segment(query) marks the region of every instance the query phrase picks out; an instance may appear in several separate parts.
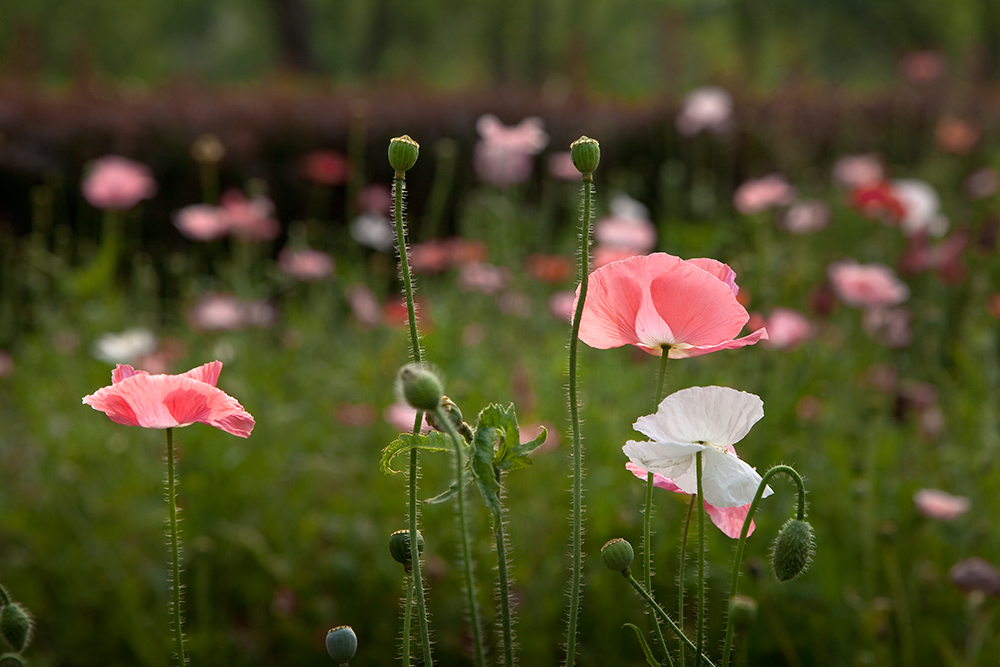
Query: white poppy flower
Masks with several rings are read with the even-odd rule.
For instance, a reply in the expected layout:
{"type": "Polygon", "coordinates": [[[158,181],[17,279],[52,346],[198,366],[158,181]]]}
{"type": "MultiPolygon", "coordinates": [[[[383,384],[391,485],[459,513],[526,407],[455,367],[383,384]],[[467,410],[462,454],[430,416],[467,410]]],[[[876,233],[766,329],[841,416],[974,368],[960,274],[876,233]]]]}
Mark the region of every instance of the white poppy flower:
{"type": "MultiPolygon", "coordinates": [[[[655,414],[639,417],[633,428],[652,439],[645,442],[629,441],[622,449],[632,462],[650,472],[658,473],[672,480],[684,493],[693,494],[697,493],[696,458],[698,451],[704,452],[702,483],[705,501],[718,507],[736,507],[751,503],[762,478],[755,470],[736,455],[733,445],[747,435],[754,423],[763,417],[763,405],[761,399],[755,395],[725,387],[711,386],[685,389],[668,396],[660,403],[655,414]]],[[[773,493],[769,487],[764,492],[765,497],[773,493]]]]}

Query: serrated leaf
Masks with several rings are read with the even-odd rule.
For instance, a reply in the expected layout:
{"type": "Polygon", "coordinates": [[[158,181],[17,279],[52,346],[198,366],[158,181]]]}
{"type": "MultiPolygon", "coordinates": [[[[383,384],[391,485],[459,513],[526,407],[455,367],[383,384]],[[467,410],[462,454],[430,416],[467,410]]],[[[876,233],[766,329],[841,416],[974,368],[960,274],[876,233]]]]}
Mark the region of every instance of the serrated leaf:
{"type": "MultiPolygon", "coordinates": [[[[429,504],[439,504],[448,501],[457,494],[458,488],[458,484],[453,482],[445,491],[431,498],[426,499],[422,502],[429,504]]],[[[463,484],[467,486],[472,482],[472,475],[467,470],[463,475],[463,484]]]]}
{"type": "Polygon", "coordinates": [[[397,474],[403,472],[395,470],[391,466],[392,460],[400,453],[414,449],[435,452],[452,451],[453,447],[449,438],[438,432],[433,431],[426,434],[403,434],[383,449],[379,467],[382,474],[397,474]]]}
{"type": "Polygon", "coordinates": [[[544,443],[547,437],[547,431],[543,426],[539,435],[534,439],[528,442],[523,443],[519,442],[515,447],[509,449],[507,455],[504,460],[500,461],[497,465],[499,469],[507,471],[529,466],[533,463],[528,456],[544,443]]]}
{"type": "Polygon", "coordinates": [[[500,429],[503,434],[496,448],[493,464],[498,470],[505,471],[513,470],[531,465],[528,455],[535,451],[545,441],[546,435],[544,428],[539,436],[528,442],[522,443],[514,405],[512,404],[505,408],[495,404],[490,404],[480,413],[478,427],[488,427],[500,429]]]}
{"type": "Polygon", "coordinates": [[[634,631],[639,641],[646,658],[648,664],[652,667],[660,667],[660,664],[655,660],[643,634],[639,628],[633,624],[629,623],[625,623],[622,627],[629,627],[634,631]]]}
{"type": "Polygon", "coordinates": [[[499,519],[501,514],[500,493],[500,486],[494,467],[494,459],[496,452],[496,442],[503,439],[503,432],[498,428],[480,423],[475,432],[472,445],[471,460],[471,467],[481,495],[486,506],[499,519]]]}

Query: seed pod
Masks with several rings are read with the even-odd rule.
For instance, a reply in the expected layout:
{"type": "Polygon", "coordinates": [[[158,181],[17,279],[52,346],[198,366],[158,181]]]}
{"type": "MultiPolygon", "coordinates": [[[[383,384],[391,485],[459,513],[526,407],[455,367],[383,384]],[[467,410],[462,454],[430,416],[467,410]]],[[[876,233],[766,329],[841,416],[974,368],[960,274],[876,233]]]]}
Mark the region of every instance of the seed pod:
{"type": "MultiPolygon", "coordinates": [[[[412,553],[410,547],[410,531],[406,528],[392,533],[390,537],[389,550],[394,560],[403,565],[405,570],[409,572],[412,566],[412,553]]],[[[424,548],[424,540],[421,533],[417,530],[417,546],[418,554],[422,553],[424,548]]]]}
{"type": "Polygon", "coordinates": [[[344,626],[339,626],[328,631],[326,638],[326,647],[331,658],[340,665],[346,665],[355,655],[357,648],[357,638],[351,626],[344,626]]]}
{"type": "Polygon", "coordinates": [[[416,163],[419,153],[419,144],[407,135],[402,136],[391,139],[388,150],[388,156],[389,162],[396,173],[396,177],[399,178],[416,163]]]}
{"type": "Polygon", "coordinates": [[[424,367],[417,364],[408,364],[399,371],[398,378],[403,396],[410,406],[419,410],[434,411],[440,405],[443,395],[443,388],[436,375],[424,367]]]}
{"type": "Polygon", "coordinates": [[[601,550],[601,556],[605,566],[612,570],[624,573],[629,570],[634,558],[634,551],[632,545],[623,538],[615,538],[606,543],[601,550]]]}
{"type": "Polygon", "coordinates": [[[792,518],[788,520],[781,529],[774,542],[771,554],[771,566],[777,579],[783,582],[793,579],[806,570],[812,559],[815,552],[813,529],[808,522],[792,518]]]}
{"type": "Polygon", "coordinates": [[[11,603],[4,606],[0,612],[0,636],[17,652],[21,652],[30,642],[33,629],[33,623],[30,615],[25,608],[18,603],[11,603]]]}
{"type": "Polygon", "coordinates": [[[580,138],[572,143],[570,147],[571,157],[574,164],[579,171],[584,175],[592,174],[597,168],[600,161],[600,149],[599,144],[596,140],[582,135],[580,138]]]}

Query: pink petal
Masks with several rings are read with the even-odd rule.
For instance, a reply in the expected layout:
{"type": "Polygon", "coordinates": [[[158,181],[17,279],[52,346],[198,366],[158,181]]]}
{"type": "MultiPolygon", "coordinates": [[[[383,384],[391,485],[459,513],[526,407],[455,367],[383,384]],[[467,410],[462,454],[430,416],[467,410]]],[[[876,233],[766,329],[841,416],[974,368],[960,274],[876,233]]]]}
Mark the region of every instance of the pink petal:
{"type": "Polygon", "coordinates": [[[216,387],[223,363],[217,360],[208,363],[184,373],[182,375],[211,385],[216,387]]]}
{"type": "Polygon", "coordinates": [[[729,286],[734,295],[738,295],[739,288],[736,282],[737,273],[726,264],[714,259],[708,258],[694,258],[687,260],[687,263],[698,267],[710,273],[729,286]]]}
{"type": "Polygon", "coordinates": [[[760,341],[768,339],[768,333],[766,328],[761,328],[742,338],[726,341],[719,344],[713,345],[682,347],[671,347],[669,354],[669,358],[678,359],[699,356],[720,350],[735,349],[745,346],[752,345],[760,341]]]}
{"type": "Polygon", "coordinates": [[[737,336],[750,317],[736,299],[730,287],[710,274],[687,263],[681,267],[677,268],[674,275],[667,274],[654,278],[649,285],[650,297],[661,319],[669,325],[674,337],[673,342],[700,346],[717,344],[737,336]]]}

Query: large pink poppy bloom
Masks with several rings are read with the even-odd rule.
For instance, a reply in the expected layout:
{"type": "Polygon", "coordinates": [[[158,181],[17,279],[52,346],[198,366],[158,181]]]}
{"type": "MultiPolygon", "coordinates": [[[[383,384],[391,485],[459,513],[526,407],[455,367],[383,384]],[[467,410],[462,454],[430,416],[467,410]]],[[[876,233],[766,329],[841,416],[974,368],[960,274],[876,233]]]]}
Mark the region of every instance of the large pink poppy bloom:
{"type": "Polygon", "coordinates": [[[161,429],[187,426],[197,422],[205,423],[237,436],[245,438],[249,436],[255,424],[253,417],[235,399],[216,387],[222,365],[222,361],[214,361],[179,375],[152,375],[128,365],[118,364],[112,373],[112,385],[83,398],[83,402],[104,413],[115,423],[161,429]]]}
{"type": "MultiPolygon", "coordinates": [[[[734,507],[719,507],[703,502],[706,512],[714,524],[727,536],[734,539],[739,538],[744,523],[749,512],[750,504],[734,507]]],[[[654,473],[654,486],[671,492],[687,494],[681,489],[670,479],[658,473],[654,473]]],[[[638,478],[645,481],[648,473],[645,469],[629,461],[625,467],[638,478]]],[[[751,520],[747,536],[752,535],[755,529],[755,522],[751,520]]]]}
{"type": "Polygon", "coordinates": [[[85,199],[96,208],[104,210],[128,210],[140,201],[154,196],[157,188],[150,169],[144,164],[116,155],[107,155],[91,163],[83,179],[81,187],[85,199]]]}
{"type": "Polygon", "coordinates": [[[579,334],[579,339],[594,348],[607,349],[631,344],[660,357],[666,347],[670,358],[694,357],[720,350],[737,348],[753,344],[768,337],[766,329],[761,328],[742,338],[734,340],[749,319],[748,313],[737,300],[736,274],[727,265],[712,259],[684,260],[665,253],[654,253],[649,255],[632,257],[608,264],[594,271],[584,306],[579,334]]]}

